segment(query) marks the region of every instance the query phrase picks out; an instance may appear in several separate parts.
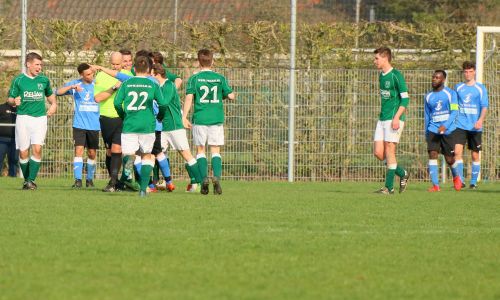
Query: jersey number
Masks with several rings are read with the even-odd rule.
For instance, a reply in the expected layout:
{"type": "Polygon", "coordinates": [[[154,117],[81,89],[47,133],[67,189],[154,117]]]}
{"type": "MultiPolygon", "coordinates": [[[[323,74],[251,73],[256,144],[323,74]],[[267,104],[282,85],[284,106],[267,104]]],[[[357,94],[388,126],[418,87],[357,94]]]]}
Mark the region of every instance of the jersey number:
{"type": "Polygon", "coordinates": [[[127,110],[131,111],[144,110],[146,109],[146,105],[145,107],[144,104],[147,100],[148,98],[148,93],[143,91],[144,92],[136,93],[138,92],[132,91],[128,93],[128,96],[132,96],[133,99],[127,107],[127,110]],[[140,96],[142,99],[142,100],[138,107],[134,106],[137,101],[140,96]]]}
{"type": "Polygon", "coordinates": [[[204,93],[200,99],[200,103],[219,103],[219,101],[217,98],[217,86],[213,86],[210,90],[207,86],[201,86],[200,88],[203,92],[204,93]],[[206,99],[210,92],[211,91],[213,94],[212,99],[210,100],[206,99]]]}

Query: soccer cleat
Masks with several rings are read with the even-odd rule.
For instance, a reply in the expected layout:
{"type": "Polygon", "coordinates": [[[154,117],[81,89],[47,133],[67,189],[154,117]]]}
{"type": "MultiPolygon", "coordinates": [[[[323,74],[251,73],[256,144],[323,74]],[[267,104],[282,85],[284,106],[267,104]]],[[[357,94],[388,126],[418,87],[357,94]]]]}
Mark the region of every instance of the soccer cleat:
{"type": "Polygon", "coordinates": [[[408,184],[409,174],[405,169],[405,175],[402,177],[400,179],[399,193],[401,193],[405,192],[406,189],[408,184]]]}
{"type": "Polygon", "coordinates": [[[462,181],[461,188],[465,188],[466,187],[465,182],[464,184],[462,181]]]}
{"type": "Polygon", "coordinates": [[[210,184],[208,176],[207,178],[206,176],[203,180],[201,187],[201,194],[206,195],[209,193],[209,184],[210,184]]]}
{"type": "Polygon", "coordinates": [[[95,187],[95,186],[92,179],[86,179],[86,184],[85,184],[87,188],[91,188],[95,187]]]}
{"type": "Polygon", "coordinates": [[[469,187],[469,189],[474,190],[478,189],[477,188],[477,185],[475,184],[470,184],[469,187]]]}
{"type": "Polygon", "coordinates": [[[111,182],[109,183],[108,184],[105,188],[104,187],[102,191],[105,192],[116,192],[117,190],[117,188],[116,188],[111,182]]]}
{"type": "Polygon", "coordinates": [[[378,190],[374,192],[376,193],[379,194],[386,194],[384,195],[394,194],[394,189],[389,190],[387,187],[383,187],[378,190]]]}
{"type": "Polygon", "coordinates": [[[154,193],[158,192],[158,191],[155,185],[154,184],[150,184],[147,188],[147,192],[150,193],[154,193]]]}
{"type": "Polygon", "coordinates": [[[167,184],[165,180],[161,179],[156,183],[156,188],[161,191],[167,190],[167,184]]]}
{"type": "Polygon", "coordinates": [[[82,187],[82,180],[80,179],[76,179],[73,185],[72,184],[72,188],[77,189],[83,188],[82,187]]]}
{"type": "Polygon", "coordinates": [[[169,192],[171,192],[175,190],[175,185],[172,183],[168,183],[166,186],[166,190],[169,192]]]}
{"type": "Polygon", "coordinates": [[[139,193],[139,197],[143,198],[141,197],[147,197],[147,192],[145,191],[140,191],[139,193]]]}
{"type": "Polygon", "coordinates": [[[25,190],[29,190],[28,185],[28,181],[24,181],[23,184],[23,185],[22,189],[25,190]]]}
{"type": "Polygon", "coordinates": [[[220,184],[220,179],[217,177],[213,177],[212,181],[214,190],[214,194],[218,195],[222,194],[222,188],[220,184]]]}
{"type": "Polygon", "coordinates": [[[188,184],[187,189],[186,187],[186,192],[193,193],[197,192],[198,188],[198,184],[196,183],[192,183],[194,184],[188,184]]]}
{"type": "Polygon", "coordinates": [[[463,184],[461,180],[460,176],[455,176],[453,179],[454,188],[456,191],[460,191],[463,186],[463,184]]]}
{"type": "Polygon", "coordinates": [[[438,185],[434,185],[428,189],[428,192],[440,192],[440,187],[438,185]]]}

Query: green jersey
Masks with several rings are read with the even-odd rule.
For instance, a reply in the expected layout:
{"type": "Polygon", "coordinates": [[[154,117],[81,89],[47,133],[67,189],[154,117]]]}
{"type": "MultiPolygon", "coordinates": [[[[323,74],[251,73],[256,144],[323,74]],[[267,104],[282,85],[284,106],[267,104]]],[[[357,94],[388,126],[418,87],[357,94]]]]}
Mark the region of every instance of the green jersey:
{"type": "Polygon", "coordinates": [[[214,125],[223,124],[224,120],[224,116],[223,101],[232,91],[227,82],[224,76],[213,71],[209,70],[204,70],[199,72],[188,79],[186,94],[193,94],[194,101],[193,124],[198,125],[214,125]]]}
{"type": "MultiPolygon", "coordinates": [[[[408,91],[405,80],[403,76],[399,71],[395,69],[391,69],[387,74],[380,73],[379,79],[379,83],[381,98],[381,111],[379,116],[379,120],[384,121],[388,120],[392,120],[401,105],[406,108],[409,102],[408,91]]],[[[406,114],[404,112],[400,118],[401,121],[405,121],[406,114]]]]}
{"type": "Polygon", "coordinates": [[[170,80],[166,80],[161,87],[161,90],[167,105],[167,109],[162,123],[163,131],[171,131],[184,128],[182,121],[182,115],[181,111],[180,98],[174,83],[170,80]]]}
{"type": "Polygon", "coordinates": [[[122,133],[154,133],[156,125],[156,117],[162,119],[166,108],[166,104],[158,84],[145,77],[137,76],[129,79],[123,82],[114,100],[114,107],[119,116],[124,119],[122,133]],[[157,117],[154,113],[153,106],[153,100],[157,100],[159,111],[157,117]]]}
{"type": "MultiPolygon", "coordinates": [[[[94,96],[113,87],[119,80],[109,75],[104,72],[100,72],[96,75],[95,79],[94,96]]],[[[103,101],[99,102],[100,111],[100,115],[111,118],[117,118],[119,117],[114,107],[114,99],[116,95],[115,91],[110,97],[103,101]]],[[[132,76],[131,72],[127,70],[122,70],[119,72],[132,76]]]]}
{"type": "Polygon", "coordinates": [[[49,79],[45,76],[41,74],[35,77],[31,77],[23,73],[14,78],[9,89],[9,97],[14,98],[21,97],[21,104],[17,109],[17,115],[27,115],[35,117],[46,116],[45,98],[53,94],[49,79]]]}

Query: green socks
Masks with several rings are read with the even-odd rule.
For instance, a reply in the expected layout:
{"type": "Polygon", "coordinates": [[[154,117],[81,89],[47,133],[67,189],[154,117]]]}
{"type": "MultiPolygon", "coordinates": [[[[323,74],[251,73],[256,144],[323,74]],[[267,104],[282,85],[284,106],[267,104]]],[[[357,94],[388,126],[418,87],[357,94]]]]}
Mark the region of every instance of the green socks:
{"type": "Polygon", "coordinates": [[[405,172],[406,173],[404,168],[399,165],[397,165],[395,172],[396,175],[401,178],[405,176],[405,172]]]}
{"type": "Polygon", "coordinates": [[[388,165],[388,169],[387,169],[386,173],[385,188],[386,186],[389,190],[393,190],[394,186],[394,179],[396,171],[396,165],[388,165]]]}
{"type": "Polygon", "coordinates": [[[149,184],[150,175],[153,168],[154,162],[150,161],[147,161],[143,160],[142,163],[140,177],[140,190],[144,192],[146,192],[147,188],[149,184]]]}
{"type": "Polygon", "coordinates": [[[201,175],[196,159],[193,158],[193,159],[186,164],[186,168],[191,179],[191,184],[196,183],[200,183],[203,181],[203,177],[201,175]]]}
{"type": "Polygon", "coordinates": [[[27,181],[29,177],[29,159],[20,159],[19,161],[20,167],[22,171],[23,176],[25,181],[27,181]]]}
{"type": "Polygon", "coordinates": [[[40,168],[41,162],[40,160],[33,157],[33,156],[28,160],[28,159],[22,160],[24,159],[20,159],[19,164],[20,162],[20,167],[22,171],[23,175],[25,181],[35,181],[36,178],[40,168]]]}
{"type": "Polygon", "coordinates": [[[213,176],[219,178],[220,180],[222,173],[222,161],[221,157],[219,153],[217,153],[212,155],[211,164],[213,172],[213,176]]]}
{"type": "Polygon", "coordinates": [[[200,174],[201,177],[204,178],[208,176],[208,162],[206,157],[205,154],[198,154],[197,157],[197,162],[200,174]]]}

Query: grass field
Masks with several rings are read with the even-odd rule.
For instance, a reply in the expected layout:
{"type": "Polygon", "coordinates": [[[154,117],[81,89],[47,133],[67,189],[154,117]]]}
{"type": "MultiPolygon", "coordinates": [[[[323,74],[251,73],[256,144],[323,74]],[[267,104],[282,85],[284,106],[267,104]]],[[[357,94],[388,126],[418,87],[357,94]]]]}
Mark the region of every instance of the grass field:
{"type": "Polygon", "coordinates": [[[162,192],[141,200],[135,193],[104,194],[98,190],[70,190],[71,180],[38,180],[38,191],[20,191],[20,179],[0,178],[0,299],[500,299],[500,184],[483,184],[478,191],[453,192],[447,185],[440,194],[425,193],[428,184],[412,184],[406,193],[387,196],[371,194],[379,185],[375,183],[317,183],[223,182],[224,194],[220,196],[183,193],[183,182],[174,193],[162,192]]]}

